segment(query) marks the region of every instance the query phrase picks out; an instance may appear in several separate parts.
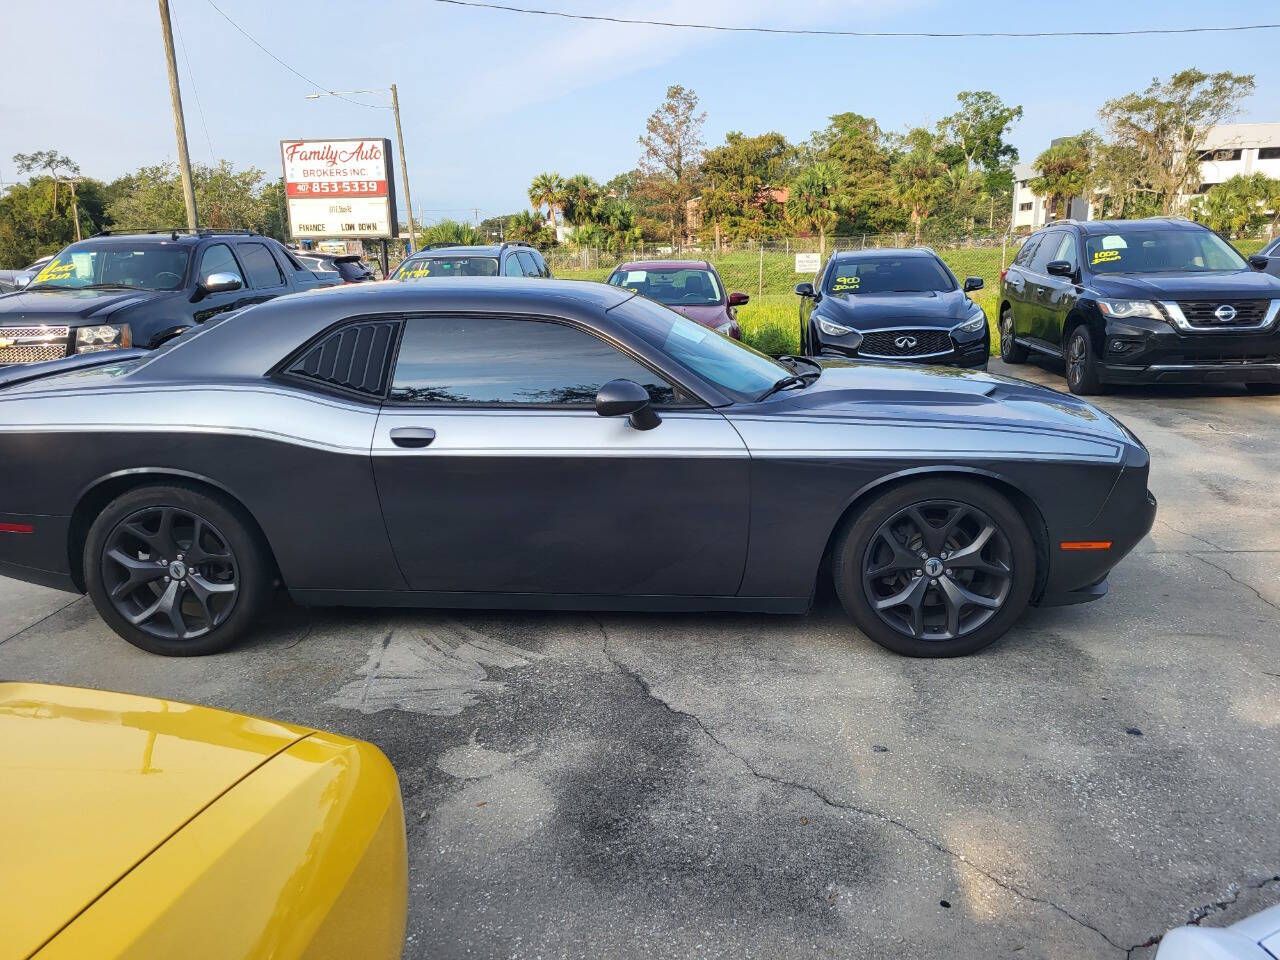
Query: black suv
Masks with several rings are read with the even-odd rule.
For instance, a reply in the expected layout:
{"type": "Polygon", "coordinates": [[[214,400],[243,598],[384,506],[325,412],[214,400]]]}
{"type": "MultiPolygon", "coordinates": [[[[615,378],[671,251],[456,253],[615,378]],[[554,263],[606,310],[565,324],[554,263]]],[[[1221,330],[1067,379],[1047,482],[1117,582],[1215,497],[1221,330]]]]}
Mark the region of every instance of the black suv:
{"type": "Polygon", "coordinates": [[[541,254],[528,243],[517,242],[485,245],[428,244],[401,263],[388,279],[399,281],[444,277],[516,277],[551,278],[552,274],[541,254]]]}
{"type": "Polygon", "coordinates": [[[1001,356],[1007,363],[1022,363],[1031,351],[1065,359],[1067,385],[1075,394],[1096,394],[1112,383],[1160,383],[1243,382],[1254,392],[1275,392],[1280,385],[1280,279],[1259,271],[1267,265],[1264,257],[1247,261],[1215,232],[1188,220],[1155,218],[1131,221],[1062,221],[1050,223],[1027,240],[1003,276],[1000,312],[1001,356]]]}
{"type": "Polygon", "coordinates": [[[105,233],[63,248],[22,291],[0,295],[0,365],[43,361],[79,354],[131,347],[153,348],[214,315],[290,293],[337,284],[339,279],[321,280],[275,240],[247,231],[168,231],[142,233],[105,233]]]}
{"type": "Polygon", "coordinates": [[[967,294],[983,286],[981,277],[968,277],[962,284],[934,252],[925,248],[837,252],[830,257],[816,283],[799,283],[802,353],[807,356],[829,356],[912,362],[986,369],[990,351],[990,334],[985,313],[967,294]]]}

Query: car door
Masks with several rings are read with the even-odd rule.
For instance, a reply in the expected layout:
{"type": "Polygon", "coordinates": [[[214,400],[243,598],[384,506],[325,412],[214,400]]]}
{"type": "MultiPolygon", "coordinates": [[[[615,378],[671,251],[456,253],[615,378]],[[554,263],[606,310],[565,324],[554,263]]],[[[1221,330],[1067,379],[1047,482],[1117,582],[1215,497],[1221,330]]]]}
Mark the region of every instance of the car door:
{"type": "Polygon", "coordinates": [[[257,241],[236,243],[236,252],[243,265],[249,284],[249,289],[243,301],[248,304],[263,302],[290,291],[283,271],[265,244],[257,241]]]}
{"type": "Polygon", "coordinates": [[[1027,323],[1024,328],[1031,339],[1041,344],[1047,343],[1049,285],[1051,278],[1047,275],[1046,266],[1060,248],[1064,231],[1054,230],[1046,233],[1031,255],[1030,262],[1024,272],[1026,279],[1025,312],[1027,323]]]}
{"type": "Polygon", "coordinates": [[[1059,242],[1050,245],[1051,251],[1045,262],[1046,266],[1045,275],[1041,280],[1044,290],[1044,299],[1042,310],[1040,338],[1049,346],[1061,349],[1063,329],[1068,315],[1075,305],[1078,295],[1076,281],[1079,277],[1080,263],[1077,238],[1072,230],[1063,230],[1059,242]],[[1064,261],[1072,265],[1073,273],[1071,277],[1048,275],[1047,264],[1054,261],[1064,261]]]}
{"type": "Polygon", "coordinates": [[[241,282],[241,289],[204,294],[194,302],[193,318],[198,324],[217,314],[235,309],[243,304],[247,295],[244,271],[227,243],[211,243],[202,250],[197,271],[197,283],[202,284],[214,273],[232,274],[241,282]]]}
{"type": "Polygon", "coordinates": [[[413,590],[488,593],[725,596],[736,594],[745,561],[749,515],[747,450],[728,421],[626,353],[577,326],[543,317],[432,315],[407,319],[389,398],[379,417],[371,452],[387,529],[403,572],[413,590]],[[626,418],[599,417],[592,406],[599,386],[620,377],[647,387],[662,421],[653,430],[638,430],[626,418]]]}
{"type": "Polygon", "coordinates": [[[519,257],[525,276],[533,278],[540,278],[542,274],[532,254],[526,251],[521,251],[516,255],[519,257]]]}
{"type": "Polygon", "coordinates": [[[1031,317],[1034,306],[1032,299],[1033,286],[1030,282],[1029,265],[1037,247],[1044,238],[1044,233],[1034,234],[1026,240],[1015,256],[1004,278],[1004,293],[1009,302],[1015,334],[1020,337],[1030,336],[1031,326],[1031,317]]]}

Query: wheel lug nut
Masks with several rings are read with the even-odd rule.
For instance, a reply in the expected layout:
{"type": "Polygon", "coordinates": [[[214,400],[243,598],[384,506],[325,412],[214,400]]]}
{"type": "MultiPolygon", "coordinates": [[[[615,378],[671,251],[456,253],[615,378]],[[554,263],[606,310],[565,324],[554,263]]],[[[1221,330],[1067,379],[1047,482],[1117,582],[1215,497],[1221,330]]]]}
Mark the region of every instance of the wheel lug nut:
{"type": "Polygon", "coordinates": [[[945,573],[949,577],[955,576],[954,575],[954,573],[952,569],[946,569],[945,573]]]}
{"type": "Polygon", "coordinates": [[[919,569],[915,570],[915,575],[917,576],[921,576],[923,575],[923,571],[922,569],[919,569]]]}
{"type": "Polygon", "coordinates": [[[171,582],[171,578],[169,576],[165,576],[163,581],[167,583],[171,582]]]}

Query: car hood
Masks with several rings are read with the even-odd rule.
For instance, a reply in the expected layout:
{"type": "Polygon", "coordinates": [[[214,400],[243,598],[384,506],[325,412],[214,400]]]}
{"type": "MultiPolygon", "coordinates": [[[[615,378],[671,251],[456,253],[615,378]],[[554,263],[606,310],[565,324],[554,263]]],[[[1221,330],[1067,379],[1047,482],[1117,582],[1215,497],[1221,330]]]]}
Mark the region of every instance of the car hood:
{"type": "Polygon", "coordinates": [[[1106,298],[1156,300],[1215,300],[1280,298],[1280,278],[1251,270],[1224,272],[1206,273],[1199,272],[1094,276],[1090,285],[1098,295],[1106,298]]]}
{"type": "Polygon", "coordinates": [[[180,296],[170,292],[106,290],[47,290],[16,292],[0,296],[0,326],[68,324],[101,320],[121,310],[143,303],[155,303],[157,299],[180,296]]]}
{"type": "Polygon", "coordinates": [[[869,417],[970,425],[975,422],[1072,432],[1113,441],[1129,440],[1117,421],[1080,399],[1030,383],[984,372],[948,367],[832,360],[823,362],[823,375],[806,389],[781,391],[761,405],[772,413],[839,418],[869,417]]]}
{"type": "Polygon", "coordinates": [[[834,321],[861,331],[908,325],[950,328],[968,316],[971,308],[970,302],[961,290],[948,292],[865,294],[848,295],[828,294],[820,302],[820,312],[834,321]]]}
{"type": "Polygon", "coordinates": [[[0,928],[5,931],[6,950],[26,957],[223,793],[264,763],[312,732],[301,728],[155,698],[36,684],[0,684],[0,780],[10,786],[0,792],[0,822],[9,826],[0,860],[11,867],[0,871],[0,928]]]}
{"type": "Polygon", "coordinates": [[[703,306],[694,306],[678,304],[674,305],[668,304],[668,308],[698,323],[713,329],[726,323],[729,319],[726,306],[722,304],[703,306]]]}

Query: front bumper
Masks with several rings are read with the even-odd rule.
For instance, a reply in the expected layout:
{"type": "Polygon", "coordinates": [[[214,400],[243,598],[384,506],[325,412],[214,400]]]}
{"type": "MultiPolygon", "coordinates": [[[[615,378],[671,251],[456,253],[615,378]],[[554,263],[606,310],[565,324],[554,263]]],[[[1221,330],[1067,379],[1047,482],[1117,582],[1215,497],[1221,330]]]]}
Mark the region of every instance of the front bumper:
{"type": "Polygon", "coordinates": [[[887,356],[877,353],[865,352],[842,341],[847,338],[830,338],[815,330],[816,356],[849,359],[863,359],[878,362],[889,362],[960,367],[965,368],[986,368],[990,355],[990,341],[987,333],[980,333],[971,339],[960,340],[952,333],[950,349],[943,352],[932,352],[919,356],[887,356]]]}
{"type": "Polygon", "coordinates": [[[1099,353],[1101,378],[1106,382],[1120,384],[1243,382],[1280,383],[1280,331],[1183,333],[1160,321],[1112,321],[1107,325],[1099,353]]]}

